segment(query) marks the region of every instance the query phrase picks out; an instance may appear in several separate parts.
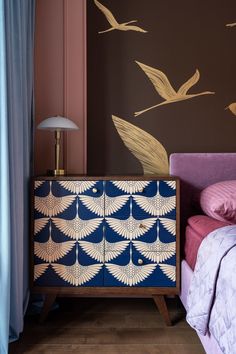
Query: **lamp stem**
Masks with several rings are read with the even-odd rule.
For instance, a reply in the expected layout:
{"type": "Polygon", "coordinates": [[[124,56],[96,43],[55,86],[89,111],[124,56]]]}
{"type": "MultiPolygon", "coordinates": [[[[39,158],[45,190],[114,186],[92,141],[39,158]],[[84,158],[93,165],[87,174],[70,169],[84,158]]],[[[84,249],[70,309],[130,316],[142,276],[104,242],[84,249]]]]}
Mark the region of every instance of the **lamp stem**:
{"type": "Polygon", "coordinates": [[[55,170],[58,171],[59,171],[60,167],[59,168],[60,164],[60,148],[61,134],[60,130],[56,130],[55,133],[55,141],[56,139],[55,144],[55,170]]]}

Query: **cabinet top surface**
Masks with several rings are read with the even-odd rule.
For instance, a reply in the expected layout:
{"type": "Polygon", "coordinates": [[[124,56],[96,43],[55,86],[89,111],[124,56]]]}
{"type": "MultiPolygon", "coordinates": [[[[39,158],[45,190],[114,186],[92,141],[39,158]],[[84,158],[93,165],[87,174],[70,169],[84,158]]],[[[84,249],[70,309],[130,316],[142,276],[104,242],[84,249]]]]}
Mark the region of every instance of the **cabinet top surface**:
{"type": "Polygon", "coordinates": [[[178,177],[166,175],[167,176],[159,175],[161,176],[155,175],[122,175],[98,176],[77,175],[67,175],[65,176],[35,176],[34,175],[33,180],[56,180],[54,181],[61,180],[90,180],[178,180],[178,177]]]}

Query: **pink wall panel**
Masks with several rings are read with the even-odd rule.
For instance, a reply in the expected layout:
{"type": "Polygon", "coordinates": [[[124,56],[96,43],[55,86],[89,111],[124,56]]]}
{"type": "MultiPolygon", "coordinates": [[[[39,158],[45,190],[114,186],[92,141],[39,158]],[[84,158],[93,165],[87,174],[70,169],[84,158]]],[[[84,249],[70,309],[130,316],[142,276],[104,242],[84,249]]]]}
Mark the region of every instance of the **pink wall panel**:
{"type": "MultiPolygon", "coordinates": [[[[36,7],[35,59],[35,107],[36,125],[41,121],[47,117],[58,115],[66,116],[71,119],[80,127],[80,131],[69,132],[65,142],[65,156],[67,171],[69,173],[86,173],[86,0],[36,0],[36,7]]],[[[45,174],[46,170],[54,167],[54,161],[53,148],[54,140],[53,133],[42,131],[36,131],[35,138],[35,174],[45,174]]]]}
{"type": "Polygon", "coordinates": [[[65,115],[72,118],[78,125],[81,130],[78,132],[71,132],[67,140],[67,149],[66,153],[67,167],[70,173],[86,172],[86,118],[86,49],[86,0],[64,0],[65,28],[65,91],[64,96],[65,100],[64,104],[65,110],[65,115]]]}

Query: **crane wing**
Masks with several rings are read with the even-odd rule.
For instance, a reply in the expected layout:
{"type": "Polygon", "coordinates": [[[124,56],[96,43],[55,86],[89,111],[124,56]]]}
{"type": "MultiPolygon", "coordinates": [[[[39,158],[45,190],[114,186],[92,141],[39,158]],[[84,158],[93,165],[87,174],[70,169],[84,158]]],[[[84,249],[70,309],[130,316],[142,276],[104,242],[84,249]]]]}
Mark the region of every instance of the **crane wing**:
{"type": "Polygon", "coordinates": [[[160,268],[167,277],[174,282],[175,280],[176,282],[176,267],[172,265],[164,264],[159,264],[159,266],[160,268]]]}
{"type": "Polygon", "coordinates": [[[174,196],[168,197],[164,197],[159,194],[155,195],[157,196],[151,197],[146,197],[138,195],[136,195],[133,197],[135,201],[139,206],[142,209],[146,212],[154,216],[162,216],[168,213],[174,209],[176,205],[176,197],[174,196]]]}
{"type": "Polygon", "coordinates": [[[129,200],[129,196],[128,195],[124,195],[116,197],[110,197],[106,195],[105,198],[105,215],[108,216],[113,214],[123,207],[129,200]]]}
{"type": "Polygon", "coordinates": [[[40,264],[34,265],[34,281],[38,279],[38,278],[44,274],[47,269],[49,265],[48,263],[44,263],[40,264]]]}
{"type": "Polygon", "coordinates": [[[102,263],[104,262],[104,241],[102,240],[101,242],[97,243],[90,242],[86,241],[79,241],[79,245],[85,253],[95,260],[102,263]]]}
{"type": "Polygon", "coordinates": [[[75,241],[67,241],[58,243],[53,241],[50,237],[47,242],[42,243],[38,242],[34,242],[34,251],[35,255],[46,262],[50,262],[48,263],[54,262],[62,258],[71,251],[75,244],[75,241]]]}
{"type": "Polygon", "coordinates": [[[74,286],[77,286],[82,285],[90,280],[98,274],[101,269],[103,265],[104,264],[95,264],[87,266],[82,266],[77,262],[70,266],[68,266],[61,264],[53,263],[52,266],[57,275],[58,275],[65,281],[70,284],[74,286]]]}
{"type": "Polygon", "coordinates": [[[105,262],[108,262],[116,258],[128,247],[129,243],[129,241],[122,241],[111,243],[107,241],[105,241],[105,262]]]}
{"type": "Polygon", "coordinates": [[[104,217],[104,193],[102,196],[98,197],[94,197],[83,195],[82,194],[79,198],[82,203],[83,204],[92,212],[101,217],[104,217]]]}
{"type": "Polygon", "coordinates": [[[143,171],[145,175],[162,175],[169,174],[169,167],[168,156],[166,151],[163,145],[155,138],[150,134],[145,131],[126,121],[120,118],[113,115],[112,118],[116,128],[122,140],[125,145],[130,151],[139,161],[143,167],[143,171]]]}
{"type": "Polygon", "coordinates": [[[134,219],[131,215],[129,218],[124,220],[113,218],[108,217],[106,220],[110,227],[117,233],[121,236],[129,240],[137,238],[143,235],[151,229],[154,224],[155,226],[156,220],[156,218],[149,218],[141,220],[134,219]]]}
{"type": "Polygon", "coordinates": [[[110,24],[112,27],[120,25],[119,24],[116,20],[111,11],[102,4],[97,0],[94,0],[95,5],[98,7],[105,16],[107,20],[110,24]]]}
{"type": "Polygon", "coordinates": [[[44,182],[45,181],[35,181],[34,186],[34,190],[35,190],[41,186],[44,182]]]}
{"type": "Polygon", "coordinates": [[[165,182],[168,186],[174,190],[176,189],[176,181],[165,181],[165,182]]]}
{"type": "Polygon", "coordinates": [[[87,220],[83,220],[77,217],[71,220],[67,220],[58,218],[52,218],[53,222],[60,231],[69,237],[76,240],[82,239],[88,236],[92,233],[99,227],[102,222],[103,218],[95,218],[87,220]]]}
{"type": "Polygon", "coordinates": [[[176,236],[176,220],[165,218],[162,217],[159,219],[164,228],[174,236],[176,236]]]}
{"type": "Polygon", "coordinates": [[[152,274],[156,267],[156,264],[149,264],[141,266],[135,266],[131,260],[128,265],[122,266],[116,264],[108,263],[107,262],[106,267],[111,274],[119,281],[124,284],[128,286],[134,286],[143,281],[147,278],[152,274]]]}
{"type": "Polygon", "coordinates": [[[236,102],[231,103],[228,107],[225,108],[228,109],[235,115],[236,115],[236,102]]]}
{"type": "Polygon", "coordinates": [[[71,195],[60,197],[55,197],[51,192],[45,197],[41,197],[35,196],[35,209],[46,216],[50,217],[55,216],[60,213],[67,209],[74,201],[76,199],[76,195],[71,195]]]}
{"type": "Polygon", "coordinates": [[[138,26],[130,25],[126,25],[123,27],[121,28],[126,31],[130,30],[143,33],[147,33],[147,31],[142,28],[138,26]]]}
{"type": "Polygon", "coordinates": [[[35,219],[34,222],[34,235],[35,235],[41,231],[45,226],[48,223],[49,219],[50,218],[38,218],[40,219],[35,219]]]}
{"type": "Polygon", "coordinates": [[[187,81],[180,87],[177,93],[178,94],[182,96],[185,96],[190,88],[196,84],[199,80],[200,79],[200,75],[199,70],[196,70],[195,74],[187,81]]]}
{"type": "Polygon", "coordinates": [[[107,241],[104,243],[103,239],[102,241],[98,243],[94,243],[85,241],[80,241],[79,244],[83,251],[96,261],[103,263],[104,261],[104,255],[105,257],[105,261],[108,262],[117,257],[126,249],[129,244],[129,241],[123,241],[111,243],[107,241]]]}
{"type": "Polygon", "coordinates": [[[118,188],[123,191],[130,194],[141,192],[142,192],[144,188],[148,186],[150,183],[150,181],[113,181],[112,183],[118,188]]]}
{"type": "Polygon", "coordinates": [[[226,27],[235,27],[236,26],[236,22],[234,23],[230,23],[226,24],[226,27]]]}
{"type": "Polygon", "coordinates": [[[96,181],[59,181],[59,184],[64,188],[68,190],[73,193],[80,194],[84,192],[92,187],[96,184],[96,181]]]}
{"type": "Polygon", "coordinates": [[[133,243],[136,249],[145,257],[153,262],[157,263],[162,262],[172,257],[176,252],[176,242],[164,243],[159,240],[158,240],[152,243],[148,243],[140,241],[133,241],[133,243]]]}
{"type": "Polygon", "coordinates": [[[166,100],[169,100],[173,98],[177,94],[176,92],[171,85],[167,77],[163,72],[159,70],[144,64],[137,61],[136,62],[148,77],[151,81],[159,95],[166,100]]]}

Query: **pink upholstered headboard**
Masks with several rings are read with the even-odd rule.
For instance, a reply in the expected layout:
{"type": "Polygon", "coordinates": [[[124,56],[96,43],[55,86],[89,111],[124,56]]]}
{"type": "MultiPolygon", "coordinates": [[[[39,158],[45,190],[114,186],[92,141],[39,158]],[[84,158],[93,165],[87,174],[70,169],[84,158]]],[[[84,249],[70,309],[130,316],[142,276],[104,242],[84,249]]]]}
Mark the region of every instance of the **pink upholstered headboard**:
{"type": "Polygon", "coordinates": [[[180,207],[181,231],[185,227],[187,218],[192,215],[200,212],[197,206],[197,196],[202,189],[214,183],[225,180],[236,180],[236,153],[175,153],[170,156],[170,174],[180,178],[180,207]]]}

